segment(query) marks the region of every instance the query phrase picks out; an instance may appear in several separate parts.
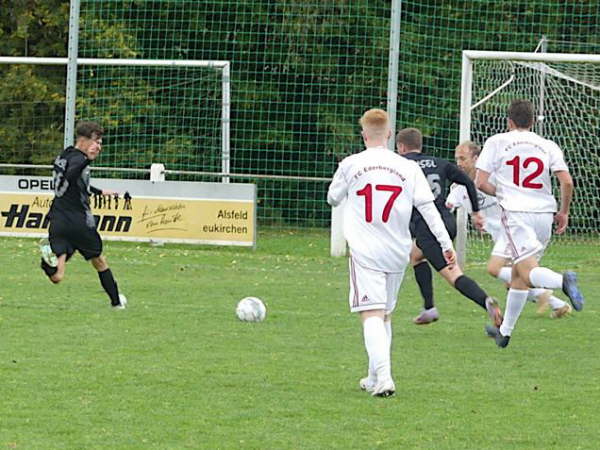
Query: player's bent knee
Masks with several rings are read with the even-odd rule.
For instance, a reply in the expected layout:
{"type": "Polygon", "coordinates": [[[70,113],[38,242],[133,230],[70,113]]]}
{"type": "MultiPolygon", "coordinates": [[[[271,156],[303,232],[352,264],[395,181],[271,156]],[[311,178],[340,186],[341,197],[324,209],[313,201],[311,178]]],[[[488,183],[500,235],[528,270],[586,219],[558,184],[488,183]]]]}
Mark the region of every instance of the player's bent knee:
{"type": "Polygon", "coordinates": [[[108,269],[108,265],[106,259],[103,255],[100,255],[100,256],[92,258],[90,260],[95,269],[99,272],[102,272],[108,269]]]}
{"type": "Polygon", "coordinates": [[[498,265],[492,264],[488,264],[487,269],[488,274],[492,276],[493,277],[497,278],[500,272],[500,268],[496,266],[498,265]]]}
{"type": "Polygon", "coordinates": [[[447,266],[442,269],[439,273],[450,285],[454,286],[456,279],[463,275],[463,273],[459,266],[455,264],[455,265],[451,266],[447,266]]]}
{"type": "Polygon", "coordinates": [[[360,317],[362,322],[371,317],[379,317],[383,320],[385,316],[385,312],[384,309],[372,309],[374,310],[370,310],[360,311],[360,317]]]}

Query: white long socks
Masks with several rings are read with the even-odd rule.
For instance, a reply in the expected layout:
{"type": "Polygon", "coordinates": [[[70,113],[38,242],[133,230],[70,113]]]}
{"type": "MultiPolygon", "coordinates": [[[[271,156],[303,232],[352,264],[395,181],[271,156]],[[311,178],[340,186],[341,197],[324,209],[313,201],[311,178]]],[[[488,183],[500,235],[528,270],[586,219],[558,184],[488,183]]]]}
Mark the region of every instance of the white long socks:
{"type": "Polygon", "coordinates": [[[391,320],[384,320],[384,324],[389,341],[390,348],[391,348],[392,340],[392,331],[391,320]]]}
{"type": "Polygon", "coordinates": [[[510,284],[512,277],[512,268],[510,267],[502,267],[499,272],[497,278],[504,282],[508,284],[510,284]]]}
{"type": "MultiPolygon", "coordinates": [[[[532,280],[535,278],[537,283],[543,283],[545,287],[530,288],[528,294],[528,300],[535,302],[537,297],[545,292],[548,284],[553,283],[555,284],[560,283],[555,288],[562,288],[562,275],[556,273],[547,268],[537,267],[532,270],[530,274],[530,280],[532,284],[537,284],[532,280]],[[560,280],[556,277],[560,277],[560,280]]],[[[506,283],[510,284],[512,277],[512,267],[502,267],[497,277],[497,278],[506,283]]],[[[549,303],[552,309],[556,309],[565,305],[565,302],[553,296],[549,296],[549,303]]]]}
{"type": "Polygon", "coordinates": [[[551,295],[548,299],[548,302],[551,308],[554,310],[561,308],[566,305],[566,302],[556,297],[551,295]]]}
{"type": "Polygon", "coordinates": [[[543,288],[555,289],[562,288],[563,282],[563,277],[562,275],[544,267],[534,267],[530,272],[529,276],[531,285],[536,287],[543,288]]]}
{"type": "Polygon", "coordinates": [[[510,336],[513,330],[522,310],[527,300],[528,292],[527,290],[519,290],[510,288],[508,292],[505,312],[503,321],[500,327],[500,333],[504,336],[510,336]]]}
{"type": "Polygon", "coordinates": [[[378,380],[382,380],[391,378],[390,355],[390,340],[383,319],[379,317],[372,316],[363,321],[363,330],[365,346],[369,357],[369,377],[371,377],[371,372],[375,373],[378,380]]]}

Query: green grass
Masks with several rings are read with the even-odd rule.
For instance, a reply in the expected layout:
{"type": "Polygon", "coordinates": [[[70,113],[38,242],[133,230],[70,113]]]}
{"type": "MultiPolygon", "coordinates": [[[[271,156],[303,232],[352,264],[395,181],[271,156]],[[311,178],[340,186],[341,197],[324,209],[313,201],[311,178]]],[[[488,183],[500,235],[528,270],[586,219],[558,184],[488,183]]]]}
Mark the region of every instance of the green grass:
{"type": "MultiPolygon", "coordinates": [[[[561,321],[537,316],[533,305],[527,305],[508,348],[501,351],[483,335],[484,314],[436,277],[435,289],[442,320],[428,327],[415,327],[410,320],[421,308],[411,270],[403,283],[394,323],[393,368],[398,394],[392,399],[375,399],[358,389],[358,380],[365,374],[366,360],[358,319],[347,311],[347,260],[328,257],[328,235],[321,231],[271,231],[260,235],[258,249],[172,246],[158,247],[110,242],[104,248],[122,290],[130,299],[130,309],[112,312],[93,269],[78,256],[68,264],[65,282],[55,287],[40,273],[34,240],[0,238],[0,448],[254,448],[258,449],[353,448],[541,448],[598,448],[597,408],[600,404],[598,336],[599,247],[562,246],[551,251],[545,264],[558,270],[577,268],[588,299],[585,310],[561,321]],[[237,300],[250,294],[266,300],[268,319],[260,324],[240,323],[233,314],[237,300]]],[[[468,273],[504,303],[503,286],[487,276],[481,263],[468,266],[468,273]]]]}

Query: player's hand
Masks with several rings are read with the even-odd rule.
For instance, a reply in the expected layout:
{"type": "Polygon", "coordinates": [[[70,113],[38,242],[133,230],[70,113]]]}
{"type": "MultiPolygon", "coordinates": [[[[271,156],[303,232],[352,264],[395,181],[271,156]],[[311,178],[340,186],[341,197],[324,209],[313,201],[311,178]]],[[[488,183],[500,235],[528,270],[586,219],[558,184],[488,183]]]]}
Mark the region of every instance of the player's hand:
{"type": "Polygon", "coordinates": [[[456,208],[455,207],[452,203],[446,202],[445,205],[446,208],[452,211],[456,208]]]}
{"type": "Polygon", "coordinates": [[[554,221],[556,225],[555,233],[560,234],[564,233],[568,225],[569,214],[565,213],[558,212],[554,217],[554,221]]]}
{"type": "Polygon", "coordinates": [[[444,256],[449,268],[452,268],[456,263],[456,254],[454,250],[452,249],[448,249],[450,250],[446,250],[443,252],[444,256]]]}
{"type": "Polygon", "coordinates": [[[474,212],[471,214],[471,218],[473,226],[479,231],[483,231],[484,229],[485,224],[485,220],[483,216],[480,212],[474,212]]]}

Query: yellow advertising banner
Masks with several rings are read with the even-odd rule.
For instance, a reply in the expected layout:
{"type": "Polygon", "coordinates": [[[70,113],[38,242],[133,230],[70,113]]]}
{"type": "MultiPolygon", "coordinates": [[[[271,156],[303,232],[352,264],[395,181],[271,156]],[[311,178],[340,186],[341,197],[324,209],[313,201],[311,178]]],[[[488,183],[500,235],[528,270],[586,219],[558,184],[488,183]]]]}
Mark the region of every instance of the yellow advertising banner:
{"type": "MultiPolygon", "coordinates": [[[[160,240],[177,242],[206,243],[253,246],[255,242],[255,201],[216,199],[133,197],[127,194],[123,196],[93,196],[90,202],[99,233],[106,238],[129,240],[160,240]]],[[[48,213],[53,196],[45,193],[26,193],[0,192],[0,235],[46,235],[49,224],[48,213]]]]}

